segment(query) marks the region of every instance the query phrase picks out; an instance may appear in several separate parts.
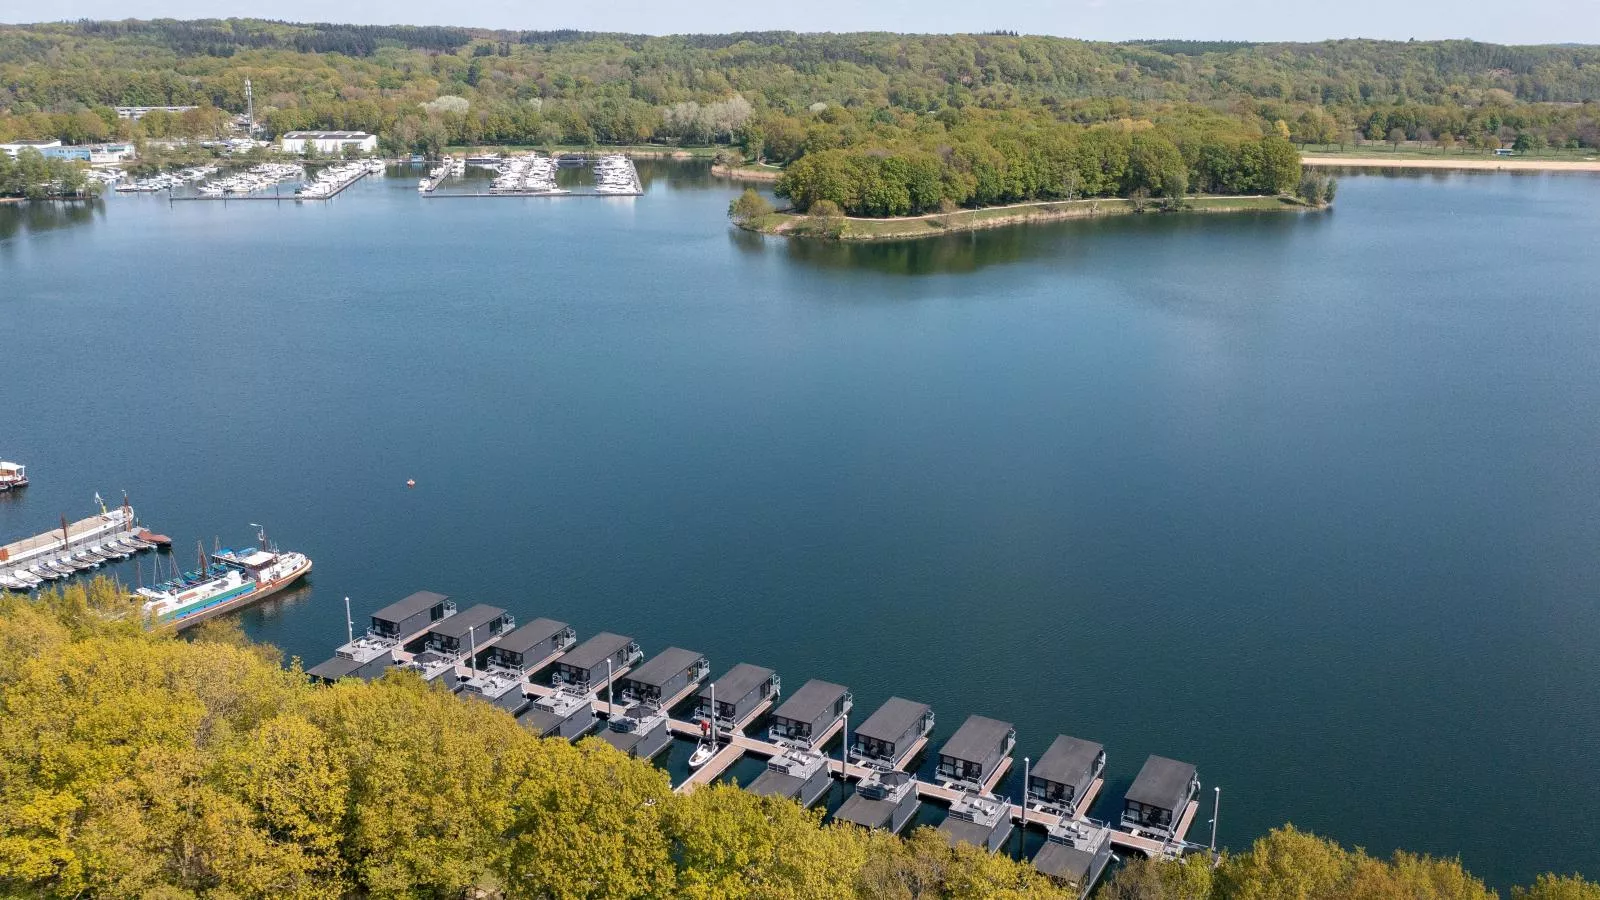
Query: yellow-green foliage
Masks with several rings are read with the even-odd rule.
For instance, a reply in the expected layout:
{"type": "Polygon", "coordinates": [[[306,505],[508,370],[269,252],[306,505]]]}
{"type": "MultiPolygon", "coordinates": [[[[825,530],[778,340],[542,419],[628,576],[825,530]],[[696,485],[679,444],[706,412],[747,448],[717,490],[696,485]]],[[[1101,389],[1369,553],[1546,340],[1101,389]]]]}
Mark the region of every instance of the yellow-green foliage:
{"type": "Polygon", "coordinates": [[[145,634],[134,622],[129,605],[107,581],[30,599],[0,598],[0,897],[226,898],[455,897],[478,887],[511,898],[700,898],[704,900],[816,900],[863,897],[1061,897],[1028,867],[971,850],[953,851],[931,832],[906,842],[820,824],[819,815],[792,803],[718,786],[683,797],[672,793],[664,773],[591,739],[578,746],[537,738],[502,711],[461,700],[398,671],[380,681],[317,686],[227,624],[205,626],[189,640],[145,634]]]}

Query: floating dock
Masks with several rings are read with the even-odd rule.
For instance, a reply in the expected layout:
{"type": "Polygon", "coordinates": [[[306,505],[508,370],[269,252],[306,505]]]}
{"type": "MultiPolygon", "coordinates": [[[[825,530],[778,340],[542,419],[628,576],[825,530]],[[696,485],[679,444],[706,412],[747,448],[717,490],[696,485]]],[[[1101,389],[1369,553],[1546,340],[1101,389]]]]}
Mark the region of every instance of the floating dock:
{"type": "MultiPolygon", "coordinates": [[[[1153,857],[1174,857],[1194,847],[1185,837],[1198,811],[1199,780],[1193,765],[1152,756],[1130,789],[1118,828],[1085,817],[1103,788],[1104,748],[1095,743],[1059,736],[1021,787],[1024,806],[992,793],[1011,765],[1017,737],[1010,723],[973,715],[940,749],[939,783],[924,782],[905,770],[928,743],[935,720],[930,706],[894,696],[854,733],[847,732],[851,694],[842,685],[811,681],[777,711],[767,740],[744,733],[778,702],[782,682],[772,669],[738,664],[711,687],[699,691],[695,722],[671,718],[669,711],[697,693],[709,668],[703,655],[671,647],[641,667],[642,652],[632,638],[604,631],[573,647],[577,635],[562,623],[542,619],[530,624],[526,641],[479,647],[476,659],[435,660],[446,683],[496,682],[483,698],[517,710],[518,721],[539,735],[577,740],[608,720],[602,739],[630,755],[650,759],[666,748],[673,736],[702,740],[714,718],[719,746],[714,756],[675,788],[682,793],[716,781],[746,754],[768,760],[767,770],[748,787],[755,794],[788,797],[808,806],[823,797],[834,779],[858,782],[856,791],[834,817],[870,828],[903,829],[923,801],[949,806],[945,837],[995,851],[1017,827],[1044,829],[1047,840],[1034,865],[1055,880],[1086,893],[1098,878],[1113,847],[1153,857]],[[837,760],[820,751],[842,729],[849,737],[837,760]],[[545,669],[552,671],[546,684],[534,680],[545,669]],[[493,670],[481,675],[477,667],[486,662],[493,670]]],[[[335,658],[307,673],[328,682],[342,676],[376,677],[371,660],[422,668],[404,646],[439,634],[463,632],[466,619],[439,627],[456,615],[454,603],[442,594],[421,592],[378,612],[364,638],[342,646],[335,658]]],[[[430,646],[420,656],[432,656],[448,647],[430,646]]]]}
{"type": "Polygon", "coordinates": [[[65,578],[144,551],[170,545],[170,541],[163,536],[151,534],[140,526],[132,508],[125,503],[121,506],[102,510],[101,514],[69,523],[63,515],[61,526],[45,533],[0,546],[0,587],[20,591],[31,590],[44,582],[65,578]]]}

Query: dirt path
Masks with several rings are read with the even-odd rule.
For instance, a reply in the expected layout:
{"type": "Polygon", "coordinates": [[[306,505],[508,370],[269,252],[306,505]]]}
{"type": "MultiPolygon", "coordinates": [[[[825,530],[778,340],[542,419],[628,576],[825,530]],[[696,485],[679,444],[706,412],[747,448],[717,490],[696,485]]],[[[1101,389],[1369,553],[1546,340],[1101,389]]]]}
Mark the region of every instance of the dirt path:
{"type": "Polygon", "coordinates": [[[1303,165],[1319,167],[1397,168],[1416,169],[1506,171],[1549,171],[1600,172],[1600,160],[1548,160],[1505,158],[1465,158],[1461,159],[1404,157],[1394,158],[1375,157],[1307,156],[1302,159],[1303,165]]]}

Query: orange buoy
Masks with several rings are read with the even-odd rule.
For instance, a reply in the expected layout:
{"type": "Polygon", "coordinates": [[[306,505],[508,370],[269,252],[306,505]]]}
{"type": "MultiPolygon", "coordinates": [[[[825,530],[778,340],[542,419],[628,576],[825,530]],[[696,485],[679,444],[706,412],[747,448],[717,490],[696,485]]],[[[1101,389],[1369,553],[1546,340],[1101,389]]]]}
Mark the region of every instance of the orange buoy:
{"type": "Polygon", "coordinates": [[[416,483],[414,479],[408,479],[406,483],[408,488],[414,488],[416,483]]]}

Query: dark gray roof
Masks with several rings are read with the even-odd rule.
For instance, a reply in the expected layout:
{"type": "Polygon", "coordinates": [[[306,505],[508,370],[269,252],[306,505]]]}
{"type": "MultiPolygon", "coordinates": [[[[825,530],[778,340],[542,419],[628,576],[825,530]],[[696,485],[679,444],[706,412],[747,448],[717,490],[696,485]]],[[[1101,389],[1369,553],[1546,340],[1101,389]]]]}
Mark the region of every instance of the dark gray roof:
{"type": "Polygon", "coordinates": [[[856,734],[886,741],[895,741],[900,739],[913,725],[931,710],[927,705],[895,696],[889,699],[864,722],[856,728],[856,734]]]}
{"type": "MultiPolygon", "coordinates": [[[[759,685],[773,676],[773,670],[746,663],[740,663],[716,680],[713,684],[722,702],[733,702],[744,697],[759,685]]],[[[709,689],[701,691],[701,696],[709,696],[709,689]]]]}
{"type": "Polygon", "coordinates": [[[951,846],[964,842],[984,849],[991,833],[995,830],[993,826],[947,816],[938,829],[944,835],[951,846]]]}
{"type": "MultiPolygon", "coordinates": [[[[551,732],[571,716],[565,716],[534,706],[530,706],[517,716],[517,721],[525,727],[542,736],[551,732]]],[[[583,714],[580,707],[579,715],[583,714]]]]}
{"type": "Polygon", "coordinates": [[[756,778],[746,789],[759,796],[775,796],[789,798],[796,798],[806,780],[784,773],[768,769],[756,778]]]}
{"type": "Polygon", "coordinates": [[[1125,796],[1129,800],[1146,805],[1178,812],[1178,807],[1188,796],[1189,786],[1196,773],[1196,766],[1159,756],[1153,755],[1148,758],[1125,796]]]}
{"type": "Polygon", "coordinates": [[[399,622],[447,601],[449,596],[429,591],[418,591],[399,601],[383,608],[372,614],[372,618],[392,623],[399,622]]]}
{"type": "Polygon", "coordinates": [[[546,618],[539,618],[518,627],[500,637],[495,646],[509,652],[524,653],[568,627],[566,623],[546,618]]]}
{"type": "Polygon", "coordinates": [[[1045,753],[1032,768],[1032,776],[1060,784],[1075,785],[1088,773],[1092,772],[1096,760],[1103,751],[1103,745],[1060,734],[1052,743],[1045,753]]]}
{"type": "MultiPolygon", "coordinates": [[[[429,633],[464,640],[468,638],[470,630],[475,629],[481,632],[488,624],[505,615],[505,609],[481,604],[476,604],[463,612],[459,612],[434,624],[428,629],[429,633]]],[[[484,631],[476,636],[486,639],[492,635],[484,631]]]]}
{"type": "Polygon", "coordinates": [[[940,749],[940,754],[967,761],[978,762],[986,760],[996,749],[1004,747],[1007,737],[1014,729],[1011,723],[974,715],[968,717],[956,732],[940,749]]]}
{"type": "Polygon", "coordinates": [[[1083,880],[1087,875],[1094,860],[1095,854],[1060,843],[1047,841],[1033,859],[1033,863],[1038,870],[1046,875],[1065,880],[1083,887],[1083,880]]]}
{"type": "Polygon", "coordinates": [[[316,677],[332,680],[348,676],[364,665],[364,663],[343,657],[335,656],[307,670],[307,674],[316,677]]]}
{"type": "Polygon", "coordinates": [[[632,638],[608,632],[601,632],[578,645],[558,659],[559,664],[587,670],[604,663],[605,660],[632,642],[632,638]]]}
{"type": "Polygon", "coordinates": [[[844,686],[814,679],[805,683],[800,689],[789,696],[774,712],[774,716],[800,722],[812,722],[829,710],[847,690],[844,686]]]}
{"type": "Polygon", "coordinates": [[[700,653],[676,647],[669,647],[631,671],[625,680],[653,686],[660,686],[690,667],[703,658],[700,653]]]}
{"type": "Polygon", "coordinates": [[[868,828],[879,828],[888,826],[897,805],[891,801],[871,799],[857,793],[851,795],[834,815],[835,820],[848,822],[868,828]]]}

